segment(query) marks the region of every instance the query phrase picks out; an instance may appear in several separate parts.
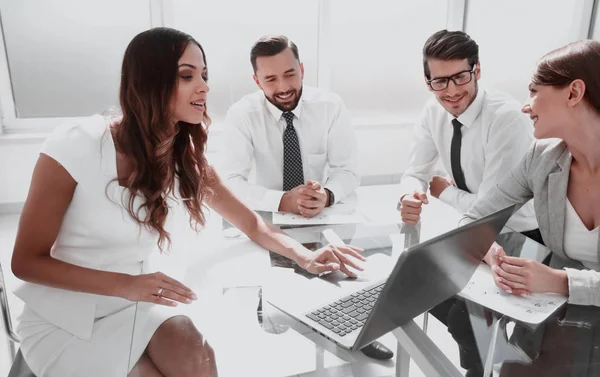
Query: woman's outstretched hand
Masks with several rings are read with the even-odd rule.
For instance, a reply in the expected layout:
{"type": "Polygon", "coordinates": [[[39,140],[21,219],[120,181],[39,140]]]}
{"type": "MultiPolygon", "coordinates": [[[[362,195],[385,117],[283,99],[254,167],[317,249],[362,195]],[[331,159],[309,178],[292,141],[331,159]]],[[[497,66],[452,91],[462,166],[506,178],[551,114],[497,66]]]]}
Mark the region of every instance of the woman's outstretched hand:
{"type": "Polygon", "coordinates": [[[364,250],[359,248],[347,245],[341,246],[328,245],[312,253],[305,254],[303,262],[299,265],[312,274],[319,274],[339,270],[348,276],[353,278],[357,276],[355,273],[348,269],[348,266],[360,271],[364,270],[356,260],[365,261],[366,259],[359,254],[364,250]]]}
{"type": "Polygon", "coordinates": [[[155,273],[139,275],[127,275],[124,284],[120,289],[122,293],[119,296],[131,301],[137,302],[138,301],[150,302],[161,305],[172,306],[176,306],[180,303],[188,304],[197,298],[192,290],[180,282],[160,272],[155,273]]]}

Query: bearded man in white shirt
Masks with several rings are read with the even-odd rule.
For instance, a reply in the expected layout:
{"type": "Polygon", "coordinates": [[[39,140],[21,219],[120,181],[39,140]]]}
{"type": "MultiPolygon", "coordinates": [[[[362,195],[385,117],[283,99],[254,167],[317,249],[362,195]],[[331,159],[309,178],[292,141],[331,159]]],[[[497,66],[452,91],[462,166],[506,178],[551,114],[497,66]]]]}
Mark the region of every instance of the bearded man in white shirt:
{"type": "Polygon", "coordinates": [[[315,88],[303,86],[304,67],[300,60],[297,46],[285,36],[264,36],[253,45],[251,52],[251,61],[254,72],[254,80],[261,90],[245,96],[229,109],[225,124],[223,158],[225,176],[231,190],[255,210],[288,212],[310,217],[317,215],[326,207],[338,202],[354,191],[359,184],[357,146],[348,113],[342,101],[337,95],[315,88]],[[255,179],[250,178],[254,167],[255,179]]]}
{"type": "MultiPolygon", "coordinates": [[[[482,89],[477,85],[481,75],[478,44],[463,32],[442,30],[430,36],[423,47],[423,60],[425,83],[434,96],[426,105],[414,133],[415,140],[408,168],[401,180],[401,195],[398,205],[404,223],[415,224],[419,221],[423,203],[428,205],[427,190],[434,197],[465,214],[478,197],[482,196],[509,172],[526,153],[533,140],[533,128],[529,118],[520,111],[521,105],[507,94],[482,89]],[[434,175],[435,166],[440,158],[448,176],[434,175]]],[[[533,208],[533,202],[528,202],[507,222],[509,227],[542,242],[533,208]]]]}
{"type": "MultiPolygon", "coordinates": [[[[303,86],[304,67],[300,60],[297,46],[284,35],[262,37],[252,46],[250,59],[254,72],[254,80],[261,90],[244,97],[230,108],[227,115],[223,137],[223,172],[229,186],[233,192],[255,210],[289,212],[308,217],[314,217],[327,207],[343,199],[354,191],[359,185],[357,145],[348,112],[339,96],[316,88],[303,86]],[[256,178],[250,178],[252,170],[256,178]]],[[[394,353],[379,342],[375,341],[361,350],[368,356],[378,359],[391,359],[394,353]]]]}

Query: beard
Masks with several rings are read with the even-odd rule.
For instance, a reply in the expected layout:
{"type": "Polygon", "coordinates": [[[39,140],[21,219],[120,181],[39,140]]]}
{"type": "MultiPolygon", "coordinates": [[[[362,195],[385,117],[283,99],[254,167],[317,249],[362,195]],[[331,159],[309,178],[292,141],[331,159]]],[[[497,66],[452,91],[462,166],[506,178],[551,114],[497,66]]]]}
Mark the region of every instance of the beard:
{"type": "Polygon", "coordinates": [[[302,86],[299,90],[292,90],[285,92],[280,92],[276,93],[271,97],[265,95],[265,98],[272,104],[280,110],[284,112],[294,110],[297,106],[301,97],[303,88],[302,86]],[[277,97],[277,95],[283,95],[292,93],[292,94],[289,100],[285,102],[280,101],[277,97]]]}

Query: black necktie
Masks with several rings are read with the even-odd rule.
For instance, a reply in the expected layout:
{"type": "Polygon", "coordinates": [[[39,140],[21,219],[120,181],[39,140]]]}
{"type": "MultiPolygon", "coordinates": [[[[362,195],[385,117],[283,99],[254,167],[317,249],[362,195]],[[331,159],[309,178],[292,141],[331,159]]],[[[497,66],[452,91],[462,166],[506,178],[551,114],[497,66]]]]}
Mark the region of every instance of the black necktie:
{"type": "Polygon", "coordinates": [[[460,189],[464,191],[470,192],[466,185],[464,176],[463,171],[461,165],[461,146],[462,136],[461,129],[462,125],[457,119],[453,119],[452,124],[454,128],[454,131],[451,143],[451,165],[452,173],[456,186],[460,189]]]}
{"type": "Polygon", "coordinates": [[[282,115],[286,122],[287,126],[283,134],[284,159],[283,170],[283,190],[288,191],[300,185],[304,184],[303,168],[300,147],[298,137],[293,125],[294,114],[290,112],[284,112],[282,115]]]}

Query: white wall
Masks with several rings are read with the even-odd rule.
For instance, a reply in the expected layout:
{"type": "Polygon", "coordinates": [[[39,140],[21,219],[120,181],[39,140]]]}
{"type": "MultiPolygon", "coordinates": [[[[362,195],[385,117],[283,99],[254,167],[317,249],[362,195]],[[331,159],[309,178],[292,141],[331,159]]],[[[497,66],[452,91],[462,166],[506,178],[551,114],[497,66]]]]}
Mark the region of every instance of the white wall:
{"type": "Polygon", "coordinates": [[[1,1],[2,29],[10,70],[12,88],[17,114],[21,118],[85,116],[118,104],[118,91],[122,56],[129,41],[138,33],[151,27],[151,16],[148,0],[110,0],[96,1],[62,0],[42,1],[36,0],[1,1]]]}
{"type": "Polygon", "coordinates": [[[191,35],[201,43],[206,53],[210,82],[209,109],[214,119],[223,118],[228,108],[243,96],[258,89],[252,78],[253,72],[250,62],[250,51],[254,42],[265,34],[284,34],[298,45],[300,57],[305,67],[304,85],[317,86],[317,75],[318,59],[317,55],[318,39],[318,0],[303,0],[302,5],[290,10],[290,2],[279,0],[254,0],[250,1],[228,0],[178,0],[170,2],[164,21],[165,26],[181,30],[191,35]]]}
{"type": "Polygon", "coordinates": [[[411,117],[419,117],[422,106],[430,94],[423,82],[422,48],[425,41],[431,34],[446,27],[448,2],[443,0],[396,1],[384,0],[371,0],[366,7],[364,0],[331,0],[331,48],[329,52],[331,68],[331,89],[343,98],[351,114],[355,116],[378,118],[382,116],[411,117]]]}
{"type": "Polygon", "coordinates": [[[528,84],[537,62],[544,54],[587,36],[582,34],[579,25],[583,22],[581,12],[590,12],[591,8],[584,7],[588,1],[580,0],[503,0],[501,1],[470,1],[467,9],[465,31],[480,45],[481,81],[482,85],[504,91],[515,97],[521,103],[528,97],[528,84]]]}
{"type": "Polygon", "coordinates": [[[17,140],[4,137],[0,137],[0,214],[4,205],[22,202],[26,196],[28,189],[33,169],[41,142],[40,138],[19,139],[17,140]]]}

